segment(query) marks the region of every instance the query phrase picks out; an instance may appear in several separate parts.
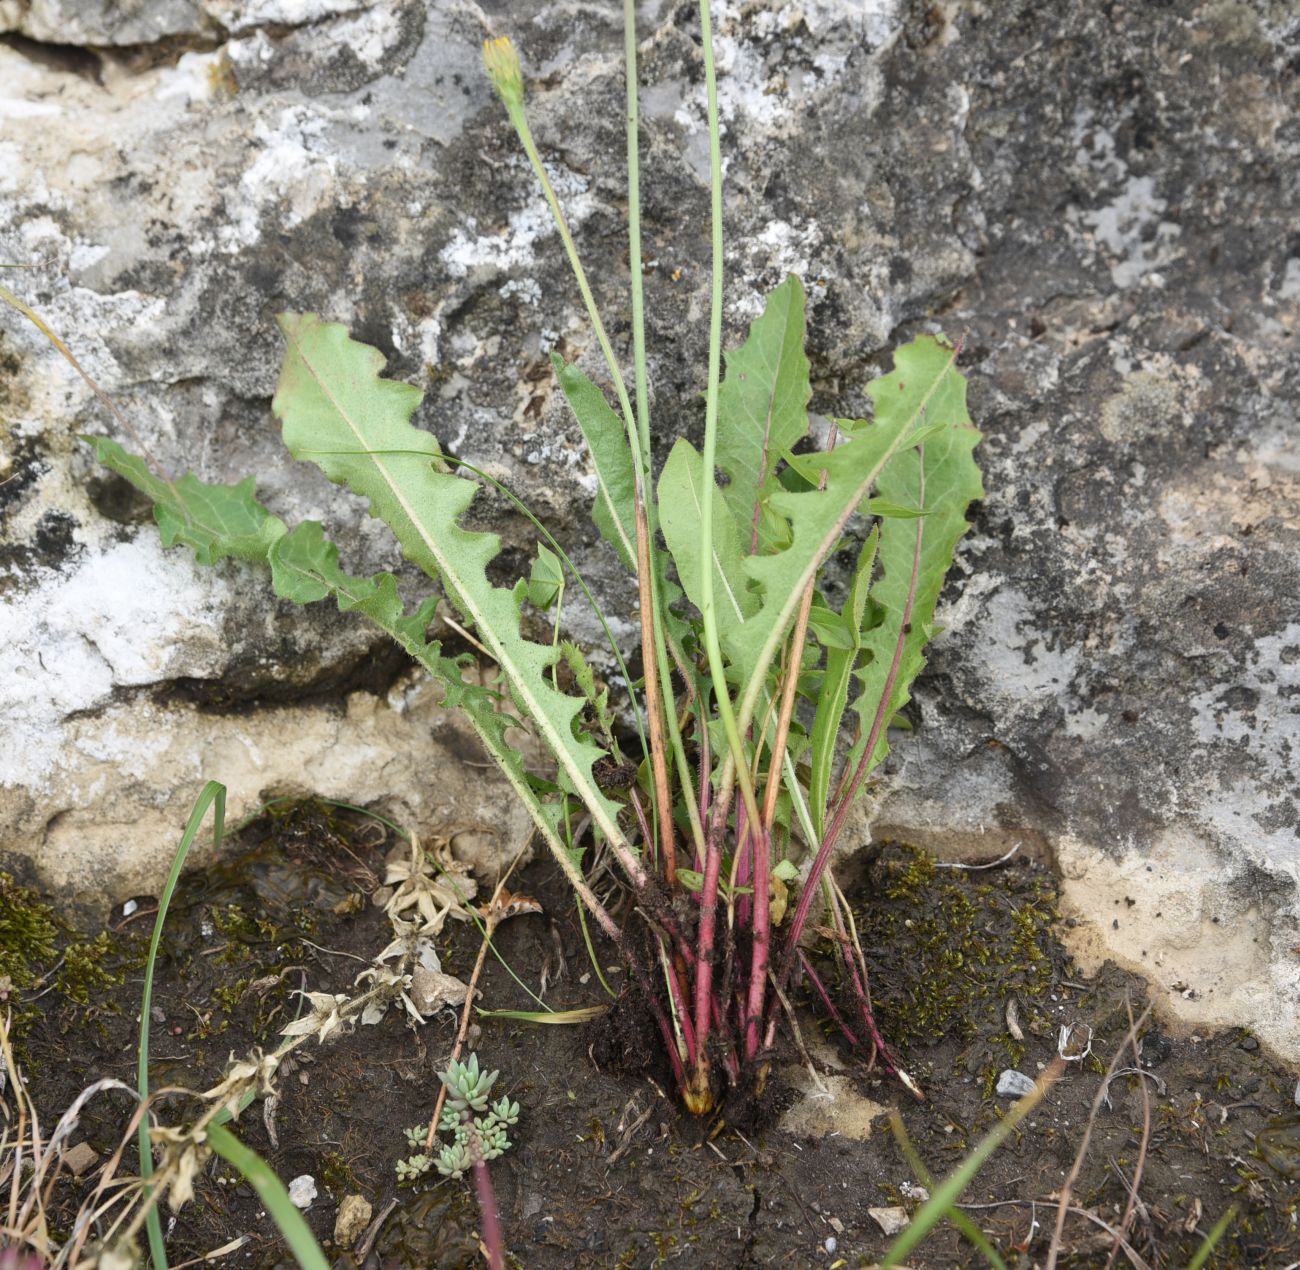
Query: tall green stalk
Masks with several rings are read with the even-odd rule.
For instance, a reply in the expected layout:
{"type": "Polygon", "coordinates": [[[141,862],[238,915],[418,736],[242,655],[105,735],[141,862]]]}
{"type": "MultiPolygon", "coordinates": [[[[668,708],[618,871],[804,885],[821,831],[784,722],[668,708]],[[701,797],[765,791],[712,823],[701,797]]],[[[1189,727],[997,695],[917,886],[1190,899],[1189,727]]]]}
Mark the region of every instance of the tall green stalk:
{"type": "Polygon", "coordinates": [[[645,335],[643,271],[642,259],[639,180],[639,112],[635,0],[624,0],[624,35],[626,78],[628,223],[634,371],[637,427],[643,470],[651,472],[651,439],[645,335]]]}
{"type": "MultiPolygon", "coordinates": [[[[653,633],[654,664],[644,667],[646,676],[657,672],[660,691],[667,706],[662,712],[679,780],[688,794],[684,801],[697,851],[704,851],[704,833],[691,787],[690,769],[674,711],[671,670],[656,547],[657,517],[651,490],[651,454],[640,226],[639,165],[635,0],[624,0],[627,77],[627,137],[629,209],[629,255],[631,270],[634,372],[637,409],[634,414],[624,381],[557,195],[541,161],[525,114],[522,73],[516,52],[507,38],[486,42],[484,50],[485,65],[540,184],[610,375],[628,434],[639,501],[646,517],[653,633]]],[[[671,819],[671,808],[655,808],[656,816],[671,819]]]]}
{"type": "MultiPolygon", "coordinates": [[[[761,821],[741,737],[726,682],[725,665],[720,647],[711,563],[714,554],[712,510],[716,467],[724,269],[722,176],[718,100],[709,0],[700,0],[703,63],[705,71],[710,158],[712,271],[706,414],[701,487],[701,560],[705,562],[701,572],[701,612],[706,653],[718,712],[726,734],[735,774],[751,825],[758,827],[761,821]]],[[[725,809],[726,798],[723,790],[719,809],[725,809]]]]}

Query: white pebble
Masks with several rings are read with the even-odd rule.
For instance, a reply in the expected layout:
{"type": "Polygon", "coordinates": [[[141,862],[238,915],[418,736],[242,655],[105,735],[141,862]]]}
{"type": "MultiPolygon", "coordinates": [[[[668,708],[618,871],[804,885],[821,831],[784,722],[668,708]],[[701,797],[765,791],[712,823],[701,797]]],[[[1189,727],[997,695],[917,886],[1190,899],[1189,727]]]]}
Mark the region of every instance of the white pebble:
{"type": "Polygon", "coordinates": [[[302,1210],[307,1210],[318,1195],[315,1179],[310,1175],[300,1175],[290,1182],[288,1188],[289,1199],[294,1206],[302,1210]]]}
{"type": "Polygon", "coordinates": [[[835,1236],[828,1236],[825,1240],[823,1245],[825,1252],[829,1255],[833,1255],[837,1250],[838,1245],[835,1236]]]}
{"type": "Polygon", "coordinates": [[[998,1096],[1009,1098],[1020,1098],[1035,1091],[1035,1082],[1029,1077],[1014,1069],[1006,1069],[999,1076],[996,1087],[996,1092],[998,1096]]]}

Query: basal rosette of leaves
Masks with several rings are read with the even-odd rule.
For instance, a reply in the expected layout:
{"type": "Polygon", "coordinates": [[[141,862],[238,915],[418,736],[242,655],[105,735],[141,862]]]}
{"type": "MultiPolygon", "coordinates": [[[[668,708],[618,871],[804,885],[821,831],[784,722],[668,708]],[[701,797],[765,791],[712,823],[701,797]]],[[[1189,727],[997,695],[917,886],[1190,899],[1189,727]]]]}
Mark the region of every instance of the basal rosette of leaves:
{"type": "MultiPolygon", "coordinates": [[[[804,287],[787,277],[720,372],[720,220],[715,234],[714,321],[703,450],[678,437],[659,473],[652,470],[640,296],[636,167],[631,163],[635,410],[526,123],[521,71],[508,44],[490,45],[488,66],[549,202],[607,362],[614,402],[584,373],[554,358],[557,379],[586,440],[598,482],[592,513],[598,531],[639,584],[644,680],[622,686],[635,727],[622,734],[588,660],[560,637],[570,578],[591,598],[556,541],[544,532],[532,573],[504,586],[493,581],[501,539],[465,524],[483,477],[444,455],[418,388],[383,376],[383,355],[313,313],[281,315],[286,353],[273,406],[288,450],[364,500],[431,585],[419,602],[405,600],[394,575],[351,576],[319,522],[288,526],[258,501],[252,478],[230,486],[164,478],[109,437],[88,438],[100,460],[150,496],[164,544],[187,546],[204,565],[229,557],[266,565],[275,594],[302,604],[330,601],[377,624],[444,686],[448,705],[462,709],[532,817],[539,836],[598,925],[620,950],[661,1033],[665,1056],[688,1107],[703,1113],[734,1087],[762,1081],[776,1037],[785,985],[805,972],[831,1008],[831,997],[799,949],[807,923],[838,933],[841,971],[858,1023],[835,1016],[843,1033],[898,1071],[872,1017],[861,946],[827,868],[850,806],[888,750],[888,730],[923,665],[941,586],[981,483],[956,349],[941,335],[923,335],[896,350],[893,370],[868,384],[871,419],[834,419],[828,445],[812,445],[804,287]],[[621,926],[588,884],[583,868],[593,839],[606,843],[636,899],[632,928],[621,926]],[[445,600],[500,673],[475,676],[427,635],[438,602],[445,600]],[[828,560],[848,546],[858,558],[841,602],[833,603],[821,577],[828,560]],[[521,723],[546,745],[554,769],[530,771],[507,737],[521,723]],[[554,638],[537,640],[529,611],[547,616],[554,638]]],[[[628,47],[631,148],[635,160],[635,40],[628,47]]],[[[712,95],[714,79],[706,21],[706,72],[712,95]]]]}

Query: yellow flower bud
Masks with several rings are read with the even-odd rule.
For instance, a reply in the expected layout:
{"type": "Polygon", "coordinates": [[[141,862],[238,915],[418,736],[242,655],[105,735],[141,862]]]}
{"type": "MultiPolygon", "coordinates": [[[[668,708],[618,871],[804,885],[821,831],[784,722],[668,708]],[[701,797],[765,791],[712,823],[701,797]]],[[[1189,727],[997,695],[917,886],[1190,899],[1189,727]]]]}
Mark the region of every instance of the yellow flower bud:
{"type": "Polygon", "coordinates": [[[484,41],[483,52],[485,66],[492,83],[508,108],[521,106],[523,101],[523,76],[517,52],[508,36],[484,41]]]}

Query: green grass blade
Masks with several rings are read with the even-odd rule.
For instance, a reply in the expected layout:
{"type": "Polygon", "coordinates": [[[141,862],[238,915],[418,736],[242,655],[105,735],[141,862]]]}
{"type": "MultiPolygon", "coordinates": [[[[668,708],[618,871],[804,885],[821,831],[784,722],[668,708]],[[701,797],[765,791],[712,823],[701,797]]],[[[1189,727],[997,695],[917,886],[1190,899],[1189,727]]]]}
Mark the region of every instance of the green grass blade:
{"type": "MultiPolygon", "coordinates": [[[[149,1035],[153,984],[159,947],[167,912],[187,857],[210,807],[214,807],[214,847],[219,850],[224,826],[226,787],[218,782],[208,781],[195,803],[176,851],[160,898],[144,972],[138,1048],[138,1091],[143,1103],[149,1098],[149,1035]]],[[[166,1270],[168,1264],[156,1205],[147,1213],[146,1224],[151,1256],[155,1270],[166,1270]]],[[[152,1147],[149,1132],[149,1117],[147,1113],[142,1117],[138,1135],[141,1177],[147,1182],[153,1172],[152,1147]]]]}
{"type": "Polygon", "coordinates": [[[1200,1270],[1207,1263],[1215,1248],[1237,1216],[1237,1207],[1234,1203],[1215,1224],[1204,1241],[1188,1264],[1187,1270],[1200,1270]]]}
{"type": "MultiPolygon", "coordinates": [[[[946,1215],[955,1227],[976,1247],[995,1270],[1008,1270],[1005,1263],[985,1235],[969,1216],[954,1206],[949,1209],[946,1215]]],[[[934,1187],[933,1178],[910,1139],[900,1117],[896,1115],[890,1121],[898,1145],[918,1181],[931,1191],[934,1187]]]]}
{"type": "Polygon", "coordinates": [[[931,1232],[939,1223],[947,1218],[962,1194],[989,1157],[1036,1106],[1060,1074],[1061,1064],[1056,1060],[1040,1078],[1034,1091],[1018,1101],[1003,1120],[982,1139],[959,1166],[938,1188],[916,1213],[907,1227],[890,1247],[880,1264],[882,1270],[899,1265],[931,1232]]]}
{"type": "Polygon", "coordinates": [[[226,1127],[214,1123],[207,1127],[207,1140],[212,1149],[238,1171],[254,1190],[287,1243],[293,1256],[302,1270],[329,1270],[329,1263],[297,1208],[292,1203],[282,1182],[266,1162],[255,1152],[240,1141],[226,1127]]]}

